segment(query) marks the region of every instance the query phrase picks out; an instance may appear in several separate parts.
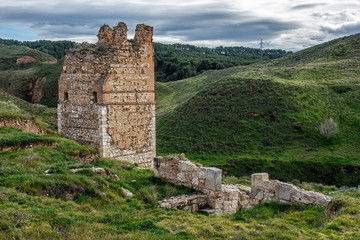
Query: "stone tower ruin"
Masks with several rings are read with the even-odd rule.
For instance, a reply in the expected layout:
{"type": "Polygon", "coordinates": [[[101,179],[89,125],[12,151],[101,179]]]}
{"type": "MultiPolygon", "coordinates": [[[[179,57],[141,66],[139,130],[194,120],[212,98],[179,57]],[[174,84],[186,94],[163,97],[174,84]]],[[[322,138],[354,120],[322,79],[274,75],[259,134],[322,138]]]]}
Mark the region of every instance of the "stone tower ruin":
{"type": "Polygon", "coordinates": [[[137,24],[135,36],[133,41],[127,41],[127,25],[121,22],[116,26],[112,28],[105,24],[99,30],[97,44],[82,43],[77,45],[74,49],[70,50],[65,57],[62,74],[59,79],[58,130],[67,138],[72,139],[81,144],[89,145],[95,148],[102,157],[124,160],[149,168],[153,168],[153,159],[156,153],[155,134],[155,101],[154,78],[154,51],[152,42],[153,28],[142,24],[137,24]]]}

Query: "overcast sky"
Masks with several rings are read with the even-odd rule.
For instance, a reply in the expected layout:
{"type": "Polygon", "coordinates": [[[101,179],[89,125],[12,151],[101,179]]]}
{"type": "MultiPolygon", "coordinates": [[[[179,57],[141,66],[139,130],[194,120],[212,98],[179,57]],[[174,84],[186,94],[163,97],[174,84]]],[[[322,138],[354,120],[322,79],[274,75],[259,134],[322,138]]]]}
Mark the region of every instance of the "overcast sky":
{"type": "Polygon", "coordinates": [[[154,27],[154,41],[166,43],[187,43],[202,46],[214,47],[219,45],[226,46],[239,46],[258,47],[262,37],[266,48],[278,48],[295,51],[327,41],[335,38],[360,32],[360,0],[225,0],[155,0],[151,1],[139,0],[126,1],[122,0],[13,0],[0,0],[0,38],[8,38],[20,40],[34,40],[38,39],[88,41],[95,42],[98,30],[104,23],[113,26],[122,21],[127,23],[129,30],[128,36],[133,37],[136,23],[144,23],[154,27]]]}

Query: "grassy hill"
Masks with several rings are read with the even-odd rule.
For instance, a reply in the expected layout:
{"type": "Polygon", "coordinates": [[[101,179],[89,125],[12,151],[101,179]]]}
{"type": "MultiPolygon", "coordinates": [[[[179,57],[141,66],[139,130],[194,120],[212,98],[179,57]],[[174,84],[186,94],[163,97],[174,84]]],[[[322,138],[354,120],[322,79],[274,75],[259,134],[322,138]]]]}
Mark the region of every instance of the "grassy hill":
{"type": "MultiPolygon", "coordinates": [[[[336,167],[340,171],[341,166],[348,164],[357,169],[360,164],[360,102],[360,74],[359,60],[360,34],[336,40],[298,52],[264,64],[236,67],[220,71],[209,72],[195,77],[171,83],[157,84],[157,110],[158,114],[157,131],[157,148],[160,153],[184,152],[192,154],[202,162],[208,162],[204,156],[196,157],[196,154],[207,155],[216,155],[220,157],[209,156],[212,164],[216,162],[225,169],[240,174],[240,167],[248,168],[251,162],[255,163],[257,159],[282,161],[285,167],[289,161],[305,161],[327,163],[339,163],[336,167]],[[320,134],[319,125],[330,117],[339,124],[339,133],[329,140],[320,134]]],[[[334,183],[339,177],[326,175],[320,177],[334,183]]],[[[301,169],[302,173],[295,173],[300,178],[307,178],[306,169],[301,169]]],[[[358,183],[359,179],[351,179],[352,184],[358,183]]],[[[287,173],[291,179],[295,174],[287,173]]],[[[280,174],[286,178],[286,171],[280,174]]],[[[274,167],[271,163],[269,168],[274,167]]]]}
{"type": "MultiPolygon", "coordinates": [[[[296,239],[317,239],[321,238],[340,239],[359,239],[358,227],[360,223],[359,214],[360,192],[348,192],[337,197],[334,204],[339,208],[326,216],[324,207],[307,207],[295,205],[286,205],[279,203],[265,203],[251,210],[241,210],[234,215],[208,217],[200,214],[161,209],[157,206],[157,201],[167,197],[183,194],[193,194],[193,190],[167,183],[155,178],[152,171],[138,168],[128,163],[102,158],[94,158],[90,161],[79,161],[85,156],[97,154],[89,147],[79,145],[73,141],[62,138],[52,131],[56,122],[54,110],[41,105],[33,105],[0,90],[0,122],[15,118],[35,122],[39,128],[50,131],[44,135],[37,135],[6,127],[0,127],[0,148],[5,145],[20,146],[17,150],[0,151],[0,239],[152,239],[296,239]],[[121,188],[125,188],[134,193],[134,197],[126,198],[121,188]],[[92,169],[101,167],[105,170],[105,174],[95,174],[92,169]],[[74,174],[74,169],[81,169],[74,174]]],[[[321,191],[326,194],[338,189],[334,186],[325,186],[320,184],[296,183],[309,190],[321,191]]],[[[239,183],[250,185],[249,178],[240,179],[232,176],[228,176],[222,181],[234,184],[239,183]]]]}
{"type": "Polygon", "coordinates": [[[40,51],[31,49],[27,47],[11,45],[11,46],[0,44],[0,88],[13,95],[21,98],[30,102],[32,98],[31,93],[36,85],[36,82],[40,80],[44,77],[47,78],[45,82],[39,85],[42,89],[42,97],[39,103],[44,104],[48,106],[55,107],[57,103],[57,81],[62,69],[62,60],[52,64],[48,62],[56,62],[55,58],[40,51]],[[18,59],[25,56],[30,56],[37,61],[25,64],[16,64],[17,60],[18,59]]]}
{"type": "MultiPolygon", "coordinates": [[[[66,51],[74,46],[75,42],[67,41],[50,41],[46,40],[30,41],[21,41],[5,39],[0,39],[0,88],[12,94],[28,101],[39,103],[52,107],[56,107],[57,103],[57,79],[60,77],[62,61],[66,51]],[[16,65],[17,59],[24,56],[30,56],[36,59],[36,63],[30,63],[23,65],[16,65]],[[42,89],[42,97],[40,101],[33,98],[33,90],[36,85],[36,80],[42,89]],[[48,64],[48,62],[55,61],[54,57],[59,61],[55,64],[48,64]],[[46,82],[41,83],[42,77],[46,77],[46,82]]],[[[239,47],[219,47],[215,48],[197,47],[192,45],[176,44],[169,45],[169,44],[154,43],[155,55],[155,75],[156,81],[168,82],[197,75],[209,69],[222,69],[239,65],[247,65],[259,61],[260,55],[260,50],[251,48],[239,47]]],[[[289,52],[278,49],[266,49],[263,51],[264,59],[272,59],[284,56],[289,52]]]]}

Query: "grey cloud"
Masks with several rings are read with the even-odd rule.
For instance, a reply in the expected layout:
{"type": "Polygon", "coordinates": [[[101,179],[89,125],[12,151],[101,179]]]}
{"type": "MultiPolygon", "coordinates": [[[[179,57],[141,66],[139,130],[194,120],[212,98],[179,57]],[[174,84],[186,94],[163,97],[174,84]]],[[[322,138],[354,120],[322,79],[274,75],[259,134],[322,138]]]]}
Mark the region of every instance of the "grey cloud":
{"type": "Polygon", "coordinates": [[[320,30],[325,33],[337,35],[349,35],[357,33],[360,33],[360,23],[354,23],[350,24],[346,24],[342,26],[337,28],[333,28],[329,27],[321,26],[320,30]]]}
{"type": "Polygon", "coordinates": [[[224,40],[247,41],[256,40],[261,38],[265,38],[270,39],[276,36],[283,31],[300,28],[301,24],[294,22],[284,22],[278,21],[271,19],[265,19],[261,20],[258,20],[243,22],[232,24],[219,25],[197,28],[192,29],[188,31],[173,31],[170,33],[174,34],[183,35],[187,36],[187,40],[224,40]]]}
{"type": "Polygon", "coordinates": [[[313,8],[323,5],[328,5],[325,3],[315,3],[313,4],[304,4],[296,5],[290,8],[290,10],[301,10],[306,9],[313,8]]]}
{"type": "Polygon", "coordinates": [[[114,26],[120,21],[126,22],[129,29],[129,35],[132,35],[135,27],[137,23],[144,23],[155,27],[155,36],[169,36],[189,40],[187,41],[206,40],[219,40],[252,41],[262,38],[274,38],[284,31],[299,28],[302,24],[292,21],[286,22],[273,19],[266,19],[252,15],[252,13],[244,11],[231,11],[231,7],[224,3],[215,3],[211,5],[183,6],[176,6],[163,8],[158,6],[131,4],[119,4],[112,6],[97,6],[76,4],[70,5],[66,3],[52,7],[59,10],[55,11],[42,6],[36,8],[12,7],[0,7],[0,22],[5,23],[14,23],[28,25],[42,36],[49,38],[68,38],[74,36],[95,36],[100,26],[105,23],[114,26]]]}

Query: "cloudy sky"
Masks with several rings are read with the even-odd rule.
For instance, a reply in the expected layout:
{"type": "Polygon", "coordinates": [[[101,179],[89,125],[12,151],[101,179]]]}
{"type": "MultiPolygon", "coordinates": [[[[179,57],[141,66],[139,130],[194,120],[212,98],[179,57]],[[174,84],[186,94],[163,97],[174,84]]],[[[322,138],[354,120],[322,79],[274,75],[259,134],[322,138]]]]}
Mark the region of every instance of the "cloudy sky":
{"type": "Polygon", "coordinates": [[[166,43],[187,43],[202,46],[239,46],[258,47],[261,38],[265,40],[265,48],[278,48],[295,51],[327,41],[335,38],[360,32],[360,0],[151,0],[133,0],[129,1],[118,0],[0,0],[0,38],[8,38],[20,40],[34,40],[38,39],[88,41],[95,42],[98,29],[104,23],[113,26],[122,21],[127,23],[129,30],[128,36],[133,37],[135,25],[140,22],[154,27],[154,41],[166,43]]]}

